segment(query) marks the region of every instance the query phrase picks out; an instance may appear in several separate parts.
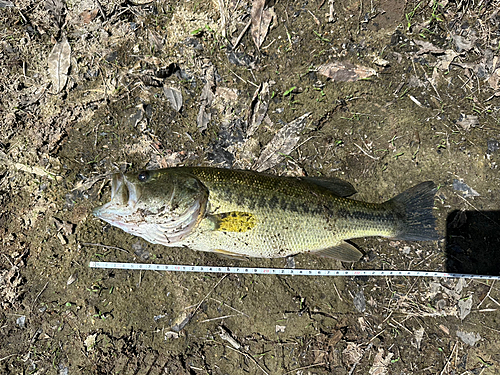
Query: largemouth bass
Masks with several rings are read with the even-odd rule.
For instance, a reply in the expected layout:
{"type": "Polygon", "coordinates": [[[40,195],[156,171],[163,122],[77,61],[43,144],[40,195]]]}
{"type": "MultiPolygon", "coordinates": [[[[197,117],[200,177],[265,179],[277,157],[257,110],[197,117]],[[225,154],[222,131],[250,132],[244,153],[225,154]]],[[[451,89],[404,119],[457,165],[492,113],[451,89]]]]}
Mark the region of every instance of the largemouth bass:
{"type": "Polygon", "coordinates": [[[187,247],[194,250],[216,252],[232,256],[274,258],[308,252],[345,261],[358,261],[363,253],[345,240],[362,237],[379,236],[396,239],[424,241],[438,239],[433,213],[435,186],[434,182],[424,182],[383,203],[368,203],[345,198],[355,192],[351,185],[341,180],[279,177],[251,171],[220,169],[205,167],[178,167],[124,174],[113,174],[111,198],[110,202],[94,210],[95,216],[129,233],[143,238],[151,243],[174,247],[187,247]]]}

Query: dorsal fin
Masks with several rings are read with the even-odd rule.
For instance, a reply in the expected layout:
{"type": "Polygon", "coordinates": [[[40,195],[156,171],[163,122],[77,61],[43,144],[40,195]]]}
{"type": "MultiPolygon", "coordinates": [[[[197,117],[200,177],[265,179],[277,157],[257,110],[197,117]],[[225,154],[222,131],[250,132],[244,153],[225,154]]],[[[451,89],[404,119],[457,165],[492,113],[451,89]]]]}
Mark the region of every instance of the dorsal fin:
{"type": "Polygon", "coordinates": [[[333,177],[325,178],[305,177],[301,177],[300,179],[309,183],[317,185],[322,187],[341,197],[347,197],[352,195],[356,193],[355,189],[350,183],[339,178],[333,177]]]}

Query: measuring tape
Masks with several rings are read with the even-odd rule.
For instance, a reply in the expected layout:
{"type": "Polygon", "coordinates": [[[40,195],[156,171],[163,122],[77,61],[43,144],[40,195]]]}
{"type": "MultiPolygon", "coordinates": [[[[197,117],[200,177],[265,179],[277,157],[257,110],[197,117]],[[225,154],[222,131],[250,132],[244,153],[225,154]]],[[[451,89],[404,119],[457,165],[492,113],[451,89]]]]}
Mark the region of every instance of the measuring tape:
{"type": "Polygon", "coordinates": [[[439,272],[431,271],[415,271],[373,270],[332,270],[306,269],[272,268],[238,267],[202,266],[177,265],[155,264],[124,263],[112,262],[95,262],[91,261],[89,267],[94,268],[115,269],[159,271],[182,272],[215,273],[240,274],[261,274],[282,275],[305,276],[392,276],[425,277],[458,278],[489,280],[500,280],[500,276],[496,276],[469,274],[439,272]]]}

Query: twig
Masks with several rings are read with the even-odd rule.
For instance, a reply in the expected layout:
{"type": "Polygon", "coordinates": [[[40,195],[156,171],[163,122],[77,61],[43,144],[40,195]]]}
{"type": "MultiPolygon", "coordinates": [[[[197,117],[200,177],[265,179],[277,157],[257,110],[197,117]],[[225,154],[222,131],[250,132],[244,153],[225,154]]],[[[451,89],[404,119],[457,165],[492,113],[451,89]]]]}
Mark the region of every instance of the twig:
{"type": "Polygon", "coordinates": [[[17,354],[11,354],[2,358],[0,358],[0,362],[9,358],[16,355],[17,354]]]}
{"type": "Polygon", "coordinates": [[[4,164],[8,166],[24,172],[31,173],[42,177],[46,177],[57,182],[62,181],[63,177],[57,174],[47,171],[40,167],[36,166],[32,167],[25,164],[13,162],[8,159],[4,153],[0,153],[0,164],[4,164]]]}
{"type": "Polygon", "coordinates": [[[212,297],[211,296],[211,300],[212,300],[220,304],[222,304],[227,307],[228,307],[233,310],[237,312],[242,315],[247,316],[245,317],[249,318],[249,316],[241,311],[238,310],[234,308],[226,303],[222,301],[220,301],[212,297]]]}
{"type": "Polygon", "coordinates": [[[340,300],[340,301],[344,301],[343,300],[335,284],[335,282],[332,283],[335,290],[340,300]]]}
{"type": "Polygon", "coordinates": [[[481,211],[468,201],[461,195],[457,193],[454,193],[463,200],[469,205],[473,208],[480,214],[493,223],[499,226],[500,226],[500,223],[499,223],[482,213],[481,211]]]}
{"type": "Polygon", "coordinates": [[[214,318],[206,319],[199,322],[199,323],[203,323],[212,321],[224,319],[237,316],[239,315],[227,315],[223,316],[214,318]]]}
{"type": "Polygon", "coordinates": [[[374,160],[378,160],[380,159],[379,157],[375,157],[370,155],[360,146],[358,144],[354,143],[354,145],[358,147],[364,154],[374,160]]]}
{"type": "Polygon", "coordinates": [[[32,304],[32,310],[34,306],[38,299],[45,290],[47,288],[49,281],[47,281],[45,285],[42,289],[38,294],[34,300],[32,304]]]}
{"type": "Polygon", "coordinates": [[[478,309],[487,297],[488,298],[493,301],[493,302],[499,306],[500,306],[500,303],[495,300],[495,299],[490,296],[490,293],[495,282],[496,281],[493,281],[491,286],[490,287],[487,294],[479,304],[477,307],[478,309]]]}
{"type": "Polygon", "coordinates": [[[234,46],[233,47],[232,46],[233,50],[237,47],[245,33],[246,33],[248,29],[251,25],[252,20],[249,20],[247,24],[240,34],[235,42],[234,46]]]}
{"type": "Polygon", "coordinates": [[[226,278],[228,274],[225,274],[214,286],[207,294],[197,305],[195,309],[192,314],[193,317],[201,305],[209,296],[222,281],[226,278]]]}
{"type": "Polygon", "coordinates": [[[228,70],[232,73],[238,78],[244,82],[248,84],[250,84],[258,88],[260,86],[254,83],[255,82],[248,81],[244,79],[238,75],[230,69],[228,70]]]}
{"type": "Polygon", "coordinates": [[[1,255],[5,255],[4,256],[10,264],[12,268],[13,266],[14,268],[14,265],[11,261],[7,256],[8,255],[4,254],[1,255]]]}
{"type": "Polygon", "coordinates": [[[259,368],[264,374],[269,375],[260,365],[250,354],[243,352],[232,347],[227,345],[224,345],[228,348],[246,357],[247,358],[252,360],[259,368]]]}
{"type": "Polygon", "coordinates": [[[448,359],[441,372],[440,375],[443,375],[445,372],[451,360],[451,356],[452,357],[458,343],[455,343],[455,344],[449,357],[448,358],[448,359]]]}
{"type": "Polygon", "coordinates": [[[413,332],[411,331],[403,325],[397,321],[393,318],[392,317],[392,321],[405,330],[411,334],[413,334],[413,332]]]}
{"type": "Polygon", "coordinates": [[[95,2],[103,18],[103,21],[107,21],[107,17],[99,1],[100,0],[95,0],[95,2]]]}
{"type": "Polygon", "coordinates": [[[105,245],[96,243],[81,243],[82,245],[91,246],[96,246],[105,248],[109,249],[113,249],[118,250],[124,252],[128,254],[130,254],[131,253],[127,250],[120,248],[112,246],[105,245]]]}
{"type": "Polygon", "coordinates": [[[306,369],[314,367],[321,366],[327,364],[326,362],[321,362],[323,363],[319,363],[306,366],[294,369],[287,372],[284,374],[289,374],[289,373],[306,369]]]}

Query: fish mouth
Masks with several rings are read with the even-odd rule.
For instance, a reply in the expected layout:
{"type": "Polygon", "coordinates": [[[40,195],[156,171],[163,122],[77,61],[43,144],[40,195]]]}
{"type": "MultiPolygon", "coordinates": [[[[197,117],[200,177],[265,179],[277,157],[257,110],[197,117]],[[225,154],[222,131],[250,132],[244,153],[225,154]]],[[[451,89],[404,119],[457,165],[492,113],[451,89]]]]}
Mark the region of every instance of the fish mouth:
{"type": "Polygon", "coordinates": [[[112,175],[111,192],[111,198],[109,202],[93,210],[93,214],[97,217],[107,222],[116,221],[117,217],[125,215],[133,212],[139,198],[139,193],[133,183],[130,183],[122,173],[116,173],[112,175]]]}
{"type": "Polygon", "coordinates": [[[174,186],[171,193],[170,202],[166,202],[156,213],[156,208],[148,209],[140,199],[148,194],[148,190],[140,184],[134,183],[128,180],[126,175],[117,173],[112,176],[111,191],[111,198],[109,202],[93,210],[93,214],[98,218],[133,235],[139,236],[152,243],[172,246],[191,234],[205,216],[208,202],[208,193],[207,189],[201,189],[184,208],[181,212],[176,212],[175,208],[178,203],[173,202],[177,191],[174,186]]]}

